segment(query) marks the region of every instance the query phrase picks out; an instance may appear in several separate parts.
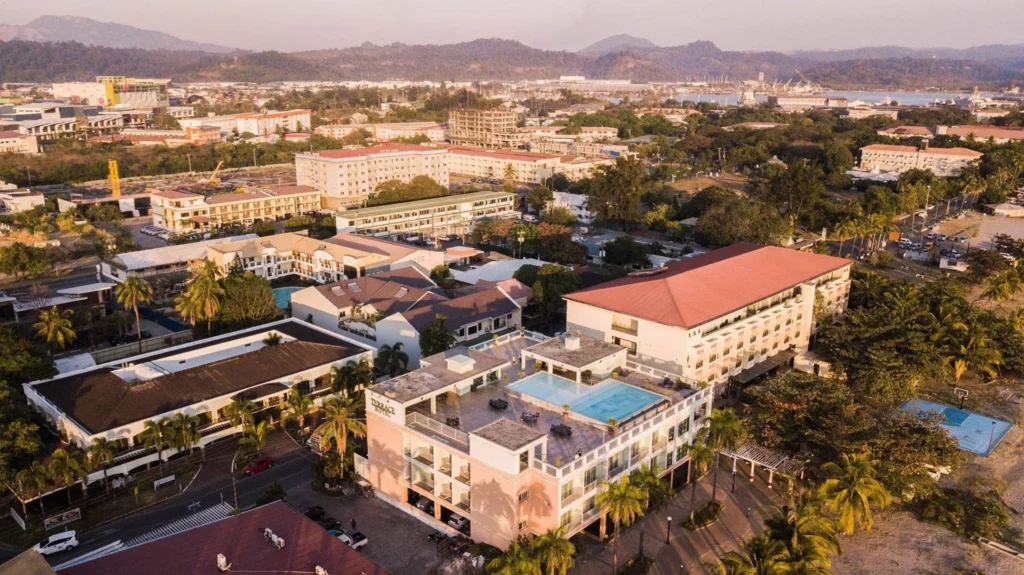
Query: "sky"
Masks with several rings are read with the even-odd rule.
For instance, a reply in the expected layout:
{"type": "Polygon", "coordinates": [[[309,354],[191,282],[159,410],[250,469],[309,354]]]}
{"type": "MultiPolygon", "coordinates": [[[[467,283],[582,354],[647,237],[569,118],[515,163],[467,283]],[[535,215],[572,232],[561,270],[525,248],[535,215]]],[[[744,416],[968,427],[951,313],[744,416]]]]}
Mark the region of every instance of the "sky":
{"type": "Polygon", "coordinates": [[[1024,0],[727,0],[712,2],[705,0],[177,0],[168,3],[149,0],[0,0],[0,24],[24,24],[41,15],[75,15],[165,32],[184,39],[252,50],[274,49],[284,51],[347,47],[364,43],[448,44],[480,38],[514,39],[536,48],[575,51],[612,34],[624,33],[646,38],[665,47],[707,39],[728,50],[836,49],[886,45],[914,47],[966,47],[979,45],[1024,43],[1024,0]]]}

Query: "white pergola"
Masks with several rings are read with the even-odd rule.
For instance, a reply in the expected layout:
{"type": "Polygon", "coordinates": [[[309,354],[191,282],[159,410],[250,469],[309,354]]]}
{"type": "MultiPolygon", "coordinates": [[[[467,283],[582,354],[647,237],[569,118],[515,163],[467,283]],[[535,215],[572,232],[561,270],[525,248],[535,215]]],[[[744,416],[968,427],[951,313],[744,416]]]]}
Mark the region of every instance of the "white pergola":
{"type": "Polygon", "coordinates": [[[738,461],[742,459],[750,465],[749,481],[753,481],[756,468],[758,464],[768,470],[768,487],[772,488],[775,473],[791,478],[795,476],[802,479],[805,466],[802,462],[776,450],[753,443],[747,442],[734,451],[723,449],[722,454],[733,459],[733,474],[737,473],[738,461]]]}

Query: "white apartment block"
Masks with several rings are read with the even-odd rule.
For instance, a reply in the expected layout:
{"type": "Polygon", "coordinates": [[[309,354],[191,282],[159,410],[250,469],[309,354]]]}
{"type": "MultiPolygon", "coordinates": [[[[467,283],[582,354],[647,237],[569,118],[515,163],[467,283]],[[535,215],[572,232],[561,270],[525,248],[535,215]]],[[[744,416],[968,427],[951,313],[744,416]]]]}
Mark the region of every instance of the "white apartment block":
{"type": "MultiPolygon", "coordinates": [[[[45,198],[41,192],[33,192],[27,189],[15,189],[8,191],[0,191],[0,213],[5,214],[19,213],[32,210],[37,207],[45,205],[45,198]]],[[[0,180],[0,190],[6,187],[0,180]]]]}
{"type": "Polygon", "coordinates": [[[315,129],[315,133],[328,137],[339,139],[343,138],[354,132],[362,130],[369,133],[371,138],[378,141],[387,141],[402,138],[411,138],[419,136],[425,136],[432,142],[444,142],[447,137],[447,129],[443,126],[433,122],[405,122],[403,123],[348,124],[334,124],[321,126],[315,129]]]}
{"type": "Polygon", "coordinates": [[[583,532],[602,539],[608,528],[596,501],[603,481],[615,481],[643,465],[660,468],[676,488],[689,478],[687,449],[710,415],[712,392],[627,371],[627,350],[601,340],[570,335],[552,338],[522,330],[472,347],[459,347],[423,359],[421,368],[367,389],[368,457],[357,457],[357,469],[377,491],[378,497],[443,531],[454,532],[446,523],[455,513],[469,520],[465,530],[473,540],[504,548],[518,536],[538,535],[563,526],[567,538],[583,532]]]}
{"type": "Polygon", "coordinates": [[[851,281],[849,260],[777,247],[737,244],[652,271],[646,271],[567,295],[567,333],[579,333],[628,348],[630,356],[629,366],[645,372],[715,385],[723,389],[726,382],[742,385],[749,382],[750,369],[767,361],[780,365],[807,348],[811,334],[815,330],[814,305],[819,293],[826,310],[836,315],[845,312],[851,281]]]}
{"type": "Polygon", "coordinates": [[[323,151],[297,154],[295,158],[298,185],[311,187],[322,193],[329,207],[361,206],[382,183],[395,180],[407,183],[417,176],[426,175],[443,186],[449,185],[449,154],[446,149],[392,143],[367,148],[323,151]]]}
{"type": "Polygon", "coordinates": [[[150,191],[153,219],[153,225],[175,232],[202,231],[235,224],[250,225],[258,221],[275,221],[298,215],[317,212],[321,207],[320,192],[307,186],[280,186],[274,188],[235,193],[219,194],[208,196],[173,190],[154,190],[150,191]]]}
{"type": "Polygon", "coordinates": [[[554,155],[508,150],[488,149],[476,147],[450,147],[450,173],[477,178],[504,180],[509,165],[515,173],[514,181],[528,184],[539,185],[556,173],[556,169],[560,163],[560,158],[554,155]]]}
{"type": "Polygon", "coordinates": [[[512,217],[517,215],[515,194],[498,191],[490,191],[455,195],[365,208],[347,209],[336,213],[337,232],[366,233],[378,236],[410,236],[423,235],[433,238],[451,235],[463,235],[469,233],[479,220],[512,217]]]}
{"type": "Polygon", "coordinates": [[[984,154],[965,148],[938,148],[925,145],[921,147],[880,144],[872,144],[861,148],[861,157],[860,166],[862,170],[888,172],[901,172],[912,169],[927,170],[938,176],[949,177],[958,175],[962,170],[978,163],[984,154]]]}
{"type": "Polygon", "coordinates": [[[0,154],[9,153],[26,155],[39,154],[39,149],[37,136],[25,134],[15,130],[9,131],[0,131],[0,154]]]}
{"type": "Polygon", "coordinates": [[[235,115],[237,129],[239,134],[248,132],[257,135],[267,135],[274,134],[278,129],[290,132],[305,131],[311,129],[311,110],[305,109],[296,109],[287,111],[244,114],[235,115]]]}

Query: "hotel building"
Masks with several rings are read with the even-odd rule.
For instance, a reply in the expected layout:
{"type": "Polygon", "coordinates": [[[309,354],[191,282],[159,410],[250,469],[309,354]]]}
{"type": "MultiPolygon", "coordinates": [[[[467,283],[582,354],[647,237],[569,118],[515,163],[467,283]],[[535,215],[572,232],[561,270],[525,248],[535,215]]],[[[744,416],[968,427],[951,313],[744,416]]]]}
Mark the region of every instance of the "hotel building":
{"type": "Polygon", "coordinates": [[[401,138],[411,138],[419,136],[425,136],[432,142],[444,142],[447,137],[447,129],[443,126],[433,122],[405,122],[401,123],[347,124],[335,124],[320,126],[314,131],[318,134],[337,139],[341,139],[356,131],[362,130],[369,133],[372,140],[385,141],[401,138]]]}
{"type": "Polygon", "coordinates": [[[511,165],[515,173],[515,182],[539,185],[555,174],[560,162],[560,157],[554,155],[511,150],[486,149],[477,147],[450,147],[450,173],[471,177],[505,180],[507,167],[511,165]]]}
{"type": "Polygon", "coordinates": [[[912,169],[928,170],[937,176],[950,177],[958,175],[962,170],[978,163],[983,155],[982,153],[962,147],[948,148],[929,147],[925,141],[921,147],[883,144],[872,144],[861,148],[860,168],[867,171],[900,172],[912,169]]]}
{"type": "Polygon", "coordinates": [[[379,184],[389,181],[396,180],[406,183],[418,176],[424,175],[447,187],[449,183],[449,152],[443,148],[432,148],[408,144],[391,143],[360,149],[322,151],[296,154],[295,160],[298,185],[311,187],[322,193],[329,207],[361,206],[374,192],[379,184]]]}
{"type": "Polygon", "coordinates": [[[571,335],[552,338],[530,332],[517,332],[471,347],[461,346],[421,360],[421,368],[367,389],[368,456],[356,458],[357,471],[375,487],[378,497],[444,531],[455,531],[447,524],[456,514],[468,520],[463,530],[474,540],[505,549],[517,536],[539,535],[562,526],[568,538],[584,531],[601,538],[608,530],[596,501],[603,480],[616,481],[643,465],[658,467],[677,486],[688,478],[687,449],[711,412],[711,391],[628,371],[626,349],[604,341],[571,335]]]}
{"type": "Polygon", "coordinates": [[[448,139],[453,145],[462,146],[475,146],[491,148],[516,148],[522,141],[524,136],[517,131],[515,110],[499,108],[494,110],[471,109],[453,109],[449,111],[449,130],[448,139]]]}
{"type": "Polygon", "coordinates": [[[724,390],[726,382],[742,386],[786,362],[808,347],[810,337],[815,328],[815,303],[819,296],[823,312],[840,315],[846,309],[850,285],[850,260],[778,247],[737,244],[650,271],[644,271],[567,295],[567,333],[579,333],[628,348],[628,367],[659,375],[712,384],[724,390]]]}
{"type": "Polygon", "coordinates": [[[366,233],[379,236],[408,236],[423,235],[433,238],[451,235],[462,235],[468,233],[480,219],[516,217],[515,194],[498,191],[484,191],[364,208],[347,209],[336,214],[337,232],[366,233]]]}
{"type": "Polygon", "coordinates": [[[150,192],[153,220],[153,225],[175,232],[202,231],[235,224],[248,225],[258,221],[274,221],[297,215],[317,212],[321,207],[320,192],[310,187],[300,185],[277,187],[252,191],[211,195],[207,196],[175,190],[154,190],[150,192]]]}

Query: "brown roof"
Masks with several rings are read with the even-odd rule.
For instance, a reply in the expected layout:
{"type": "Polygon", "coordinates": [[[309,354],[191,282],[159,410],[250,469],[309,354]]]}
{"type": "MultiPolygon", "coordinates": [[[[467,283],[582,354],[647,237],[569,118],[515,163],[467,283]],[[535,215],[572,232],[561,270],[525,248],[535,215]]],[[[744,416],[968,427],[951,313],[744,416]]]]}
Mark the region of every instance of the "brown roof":
{"type": "Polygon", "coordinates": [[[498,445],[514,451],[548,435],[535,427],[520,423],[507,418],[503,418],[475,430],[471,433],[498,445]]]}
{"type": "Polygon", "coordinates": [[[199,198],[199,195],[190,193],[171,190],[151,190],[149,194],[169,199],[180,199],[199,198]]]}
{"type": "Polygon", "coordinates": [[[378,274],[313,287],[338,309],[348,308],[355,301],[362,305],[372,305],[380,314],[388,315],[409,310],[420,302],[437,300],[446,298],[428,290],[436,288],[436,284],[411,266],[378,274]]]}
{"type": "Polygon", "coordinates": [[[378,238],[372,236],[348,233],[341,233],[324,241],[338,245],[354,248],[389,256],[392,263],[413,253],[419,249],[399,242],[378,238]]]}
{"type": "Polygon", "coordinates": [[[566,299],[668,325],[690,328],[740,309],[817,277],[850,265],[850,260],[777,247],[741,243],[668,265],[659,272],[626,277],[566,295],[566,299]]]}
{"type": "Polygon", "coordinates": [[[965,126],[951,126],[946,129],[947,135],[958,136],[965,139],[971,137],[979,140],[989,139],[987,138],[1018,140],[1024,140],[1024,128],[977,125],[969,125],[965,126]]]}
{"type": "Polygon", "coordinates": [[[930,137],[934,134],[930,128],[922,126],[901,126],[903,125],[882,130],[885,134],[904,135],[914,135],[926,137],[930,137]]]}
{"type": "Polygon", "coordinates": [[[269,575],[313,572],[316,566],[322,567],[331,575],[387,575],[387,571],[290,507],[287,503],[278,501],[223,520],[102,557],[62,570],[61,575],[200,575],[217,573],[217,554],[223,554],[231,565],[231,573],[256,572],[269,575]],[[279,549],[262,534],[266,528],[285,540],[284,548],[279,549]]]}
{"type": "MultiPolygon", "coordinates": [[[[217,397],[234,393],[306,370],[354,356],[364,350],[343,340],[300,325],[296,321],[267,327],[299,339],[288,342],[136,383],[129,383],[114,373],[120,365],[109,365],[36,384],[34,389],[91,433],[99,433],[217,397]]],[[[213,343],[208,340],[199,342],[191,348],[200,348],[213,343]]],[[[173,356],[190,348],[169,351],[165,356],[173,356]]],[[[139,360],[144,362],[159,359],[158,355],[139,360]]],[[[259,332],[247,331],[241,335],[248,336],[259,332]]]]}
{"type": "Polygon", "coordinates": [[[446,318],[446,325],[451,329],[457,329],[462,326],[481,320],[503,316],[510,314],[519,309],[519,305],[513,301],[501,290],[495,287],[449,300],[438,300],[414,308],[401,314],[417,331],[422,333],[438,314],[443,314],[446,318]]]}
{"type": "Polygon", "coordinates": [[[457,289],[455,293],[464,294],[469,294],[478,292],[496,287],[502,288],[513,300],[518,300],[532,297],[532,289],[514,278],[512,279],[497,281],[480,280],[475,284],[457,289]]]}
{"type": "Polygon", "coordinates": [[[969,149],[960,147],[948,148],[928,147],[927,149],[921,150],[914,146],[908,146],[881,144],[872,144],[861,148],[862,151],[866,150],[871,151],[882,151],[908,153],[920,153],[944,155],[951,155],[980,158],[984,154],[969,149]]]}
{"type": "Polygon", "coordinates": [[[55,573],[44,558],[35,549],[30,549],[21,553],[10,560],[0,565],[0,575],[53,575],[55,573]]]}

